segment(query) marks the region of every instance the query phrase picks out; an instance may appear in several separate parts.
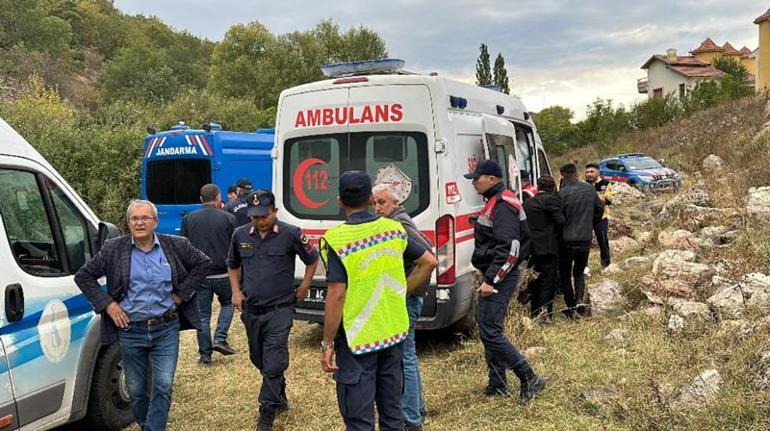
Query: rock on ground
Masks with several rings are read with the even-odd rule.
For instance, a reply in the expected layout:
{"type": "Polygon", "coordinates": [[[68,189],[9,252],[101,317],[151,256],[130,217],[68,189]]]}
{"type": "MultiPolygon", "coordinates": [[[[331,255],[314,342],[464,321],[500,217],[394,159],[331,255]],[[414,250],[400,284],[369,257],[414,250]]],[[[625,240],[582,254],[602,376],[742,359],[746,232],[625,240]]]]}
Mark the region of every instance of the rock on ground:
{"type": "Polygon", "coordinates": [[[737,283],[724,283],[716,292],[716,293],[707,299],[707,303],[713,307],[721,318],[727,320],[733,320],[745,318],[749,308],[759,308],[763,310],[770,310],[770,277],[761,273],[752,273],[746,275],[737,283]]]}
{"type": "Polygon", "coordinates": [[[767,224],[770,220],[770,188],[769,186],[755,188],[753,187],[749,189],[746,210],[751,220],[756,223],[767,224]]]}
{"type": "Polygon", "coordinates": [[[700,243],[699,239],[694,233],[682,229],[671,231],[661,231],[658,235],[657,239],[661,246],[666,248],[673,249],[696,250],[700,243]]]}
{"type": "Polygon", "coordinates": [[[715,172],[720,171],[724,168],[725,164],[724,160],[720,157],[713,154],[711,154],[702,160],[702,167],[704,171],[708,171],[715,172]]]}
{"type": "Polygon", "coordinates": [[[601,315],[620,310],[626,305],[627,299],[620,283],[613,280],[606,280],[601,283],[589,285],[587,289],[592,314],[601,315]]]}
{"type": "Polygon", "coordinates": [[[667,327],[669,331],[674,332],[681,332],[684,328],[686,324],[685,320],[681,316],[674,314],[669,317],[669,321],[667,327]]]}
{"type": "Polygon", "coordinates": [[[622,265],[623,269],[628,270],[650,270],[652,266],[652,262],[649,257],[643,256],[637,256],[635,257],[631,257],[624,260],[622,265]]]}
{"type": "Polygon", "coordinates": [[[620,274],[624,272],[622,268],[618,265],[615,263],[611,263],[611,264],[601,270],[602,274],[612,275],[613,274],[620,274]]]}
{"type": "Polygon", "coordinates": [[[703,182],[699,182],[691,188],[677,195],[665,203],[663,207],[658,214],[658,218],[662,220],[667,220],[677,216],[682,212],[684,208],[690,205],[701,207],[711,207],[709,194],[704,183],[703,182]]]}
{"type": "Polygon", "coordinates": [[[611,240],[609,241],[610,249],[613,254],[622,254],[636,250],[641,246],[637,241],[630,237],[625,236],[617,239],[611,240]]]}
{"type": "Polygon", "coordinates": [[[672,309],[673,313],[683,318],[686,323],[703,322],[714,322],[715,320],[711,310],[708,305],[703,303],[687,301],[673,304],[672,309]]]}
{"type": "Polygon", "coordinates": [[[707,369],[694,379],[688,388],[687,388],[680,394],[679,401],[684,404],[699,403],[707,403],[713,400],[719,393],[723,381],[719,372],[715,369],[707,369]]]}
{"type": "Polygon", "coordinates": [[[621,206],[631,204],[642,199],[645,195],[636,188],[624,183],[613,183],[612,188],[613,197],[612,199],[613,205],[621,206]]]}

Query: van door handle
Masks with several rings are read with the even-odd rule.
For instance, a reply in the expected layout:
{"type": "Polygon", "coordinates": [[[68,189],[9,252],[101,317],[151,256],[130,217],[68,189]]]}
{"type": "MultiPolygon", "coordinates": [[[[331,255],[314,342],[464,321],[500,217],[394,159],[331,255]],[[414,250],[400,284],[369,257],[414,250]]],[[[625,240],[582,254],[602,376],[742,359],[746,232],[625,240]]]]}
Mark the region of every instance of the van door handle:
{"type": "Polygon", "coordinates": [[[8,322],[15,322],[21,320],[24,314],[24,299],[23,290],[21,284],[15,283],[6,286],[5,293],[5,309],[6,317],[8,322]]]}

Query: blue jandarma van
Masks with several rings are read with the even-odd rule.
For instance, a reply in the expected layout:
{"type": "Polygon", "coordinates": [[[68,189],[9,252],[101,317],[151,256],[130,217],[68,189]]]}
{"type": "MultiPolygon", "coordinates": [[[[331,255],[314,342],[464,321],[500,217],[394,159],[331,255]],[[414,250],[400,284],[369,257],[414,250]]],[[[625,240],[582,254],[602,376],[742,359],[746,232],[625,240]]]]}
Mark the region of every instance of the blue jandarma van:
{"type": "Polygon", "coordinates": [[[239,178],[245,177],[252,180],[254,188],[270,189],[272,185],[272,160],[271,153],[274,143],[274,129],[260,129],[255,132],[222,131],[218,124],[204,124],[201,129],[192,129],[182,122],[167,131],[159,132],[150,129],[144,144],[141,193],[143,198],[155,203],[159,212],[158,232],[178,235],[183,215],[201,207],[199,196],[200,188],[207,183],[214,183],[222,190],[223,200],[228,186],[235,184],[239,178]]]}
{"type": "Polygon", "coordinates": [[[74,273],[95,255],[106,239],[119,234],[114,226],[99,222],[97,217],[51,165],[28,143],[4,121],[0,118],[0,288],[4,290],[0,296],[0,430],[47,430],[63,424],[84,419],[76,428],[91,430],[120,430],[132,422],[129,400],[118,345],[102,346],[100,342],[100,319],[74,282],[74,273]]]}

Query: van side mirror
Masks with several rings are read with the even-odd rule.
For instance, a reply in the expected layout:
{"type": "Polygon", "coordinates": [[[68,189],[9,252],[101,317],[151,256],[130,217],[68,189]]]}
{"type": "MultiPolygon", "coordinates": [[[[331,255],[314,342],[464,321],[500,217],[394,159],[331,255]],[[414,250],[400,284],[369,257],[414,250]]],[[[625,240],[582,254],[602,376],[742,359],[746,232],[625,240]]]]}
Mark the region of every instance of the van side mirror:
{"type": "Polygon", "coordinates": [[[97,253],[102,247],[107,240],[121,236],[121,231],[114,225],[109,223],[103,222],[99,222],[96,250],[97,253]]]}

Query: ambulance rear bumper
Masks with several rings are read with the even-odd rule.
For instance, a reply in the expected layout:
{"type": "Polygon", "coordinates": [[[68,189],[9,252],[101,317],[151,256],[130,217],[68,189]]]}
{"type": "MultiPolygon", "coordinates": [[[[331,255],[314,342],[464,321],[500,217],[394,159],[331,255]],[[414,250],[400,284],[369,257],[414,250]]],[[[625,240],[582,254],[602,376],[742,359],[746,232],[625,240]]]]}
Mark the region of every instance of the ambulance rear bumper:
{"type": "MultiPolygon", "coordinates": [[[[458,277],[456,284],[437,286],[433,284],[428,287],[427,294],[424,300],[423,312],[417,323],[417,330],[436,330],[450,327],[464,317],[472,308],[473,295],[476,285],[475,274],[469,273],[458,277]]],[[[309,297],[297,303],[295,309],[295,320],[323,323],[324,317],[324,302],[326,291],[326,282],[319,280],[314,280],[311,286],[309,297]]],[[[296,279],[294,284],[299,285],[301,279],[296,279]]]]}

